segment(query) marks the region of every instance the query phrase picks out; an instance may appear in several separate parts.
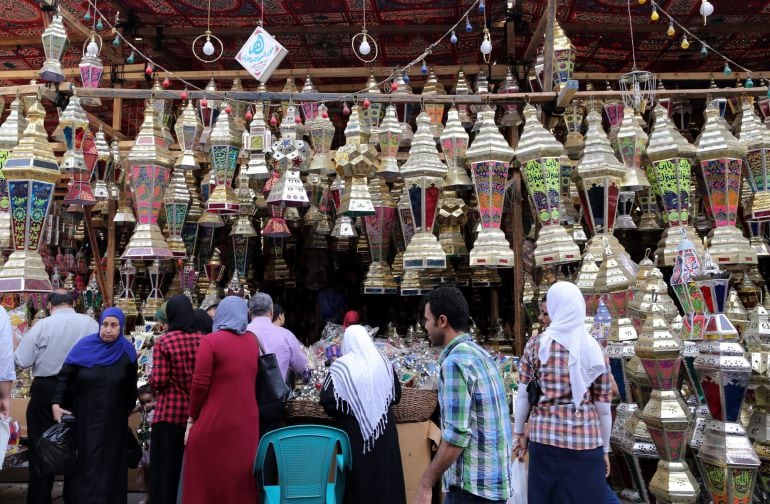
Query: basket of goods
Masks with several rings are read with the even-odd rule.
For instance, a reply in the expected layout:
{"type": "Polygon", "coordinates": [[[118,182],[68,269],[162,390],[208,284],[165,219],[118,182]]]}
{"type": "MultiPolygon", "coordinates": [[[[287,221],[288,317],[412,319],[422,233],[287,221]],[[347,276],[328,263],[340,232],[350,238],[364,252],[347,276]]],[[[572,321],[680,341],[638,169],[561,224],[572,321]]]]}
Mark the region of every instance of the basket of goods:
{"type": "Polygon", "coordinates": [[[403,387],[400,402],[393,406],[393,412],[397,423],[420,422],[429,420],[433,414],[438,402],[437,391],[433,390],[420,389],[408,387],[403,387]]]}

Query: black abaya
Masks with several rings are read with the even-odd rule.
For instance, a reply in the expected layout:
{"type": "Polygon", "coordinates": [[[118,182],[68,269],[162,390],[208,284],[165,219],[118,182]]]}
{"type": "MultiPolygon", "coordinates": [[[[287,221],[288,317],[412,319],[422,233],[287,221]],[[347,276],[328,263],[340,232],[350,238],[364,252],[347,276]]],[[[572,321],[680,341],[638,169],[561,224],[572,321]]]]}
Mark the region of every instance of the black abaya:
{"type": "MultiPolygon", "coordinates": [[[[387,504],[406,503],[404,477],[402,467],[400,450],[395,417],[389,408],[386,429],[376,441],[371,451],[363,454],[364,442],[357,420],[349,411],[344,401],[339,404],[335,398],[333,381],[328,379],[327,386],[321,391],[320,402],[326,412],[336,420],[338,427],[345,431],[349,437],[353,462],[353,467],[346,480],[345,497],[345,504],[387,504]]],[[[398,379],[394,375],[394,400],[391,405],[400,402],[401,388],[398,379]]]]}
{"type": "Polygon", "coordinates": [[[62,367],[53,403],[72,411],[76,419],[76,435],[78,451],[77,469],[71,481],[72,500],[78,504],[125,504],[127,500],[127,466],[126,449],[128,417],[136,402],[137,365],[124,355],[115,364],[108,366],[94,366],[89,368],[67,364],[62,367]]]}

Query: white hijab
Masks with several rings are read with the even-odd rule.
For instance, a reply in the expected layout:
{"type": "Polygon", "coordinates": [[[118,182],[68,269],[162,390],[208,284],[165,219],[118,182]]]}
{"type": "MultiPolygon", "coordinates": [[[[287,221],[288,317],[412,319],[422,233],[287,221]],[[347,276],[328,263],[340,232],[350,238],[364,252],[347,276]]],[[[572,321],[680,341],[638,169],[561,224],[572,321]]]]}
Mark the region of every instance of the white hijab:
{"type": "Polygon", "coordinates": [[[366,329],[361,325],[351,325],[345,330],[342,345],[342,357],[336,360],[330,367],[329,376],[333,381],[336,401],[344,400],[358,423],[364,440],[364,453],[372,449],[375,442],[384,431],[387,424],[388,409],[393,398],[394,389],[392,365],[375,347],[366,329]]]}
{"type": "Polygon", "coordinates": [[[538,356],[542,367],[547,362],[550,355],[551,342],[556,341],[569,351],[569,367],[572,401],[577,411],[588,388],[597,378],[607,371],[601,346],[584,328],[586,313],[585,301],[579,288],[570,282],[560,281],[552,285],[547,292],[547,308],[551,322],[541,338],[538,356]]]}

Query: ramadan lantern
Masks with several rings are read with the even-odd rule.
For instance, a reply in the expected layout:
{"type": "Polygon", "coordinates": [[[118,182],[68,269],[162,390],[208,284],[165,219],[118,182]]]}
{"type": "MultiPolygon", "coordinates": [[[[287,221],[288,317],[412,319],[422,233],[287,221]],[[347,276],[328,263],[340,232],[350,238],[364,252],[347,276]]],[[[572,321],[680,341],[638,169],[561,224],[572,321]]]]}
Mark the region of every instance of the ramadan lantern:
{"type": "Polygon", "coordinates": [[[165,259],[173,255],[158,225],[158,218],[163,198],[163,193],[169,182],[172,160],[163,136],[155,119],[155,111],[151,103],[145,108],[144,119],[134,144],[126,158],[133,191],[133,197],[136,214],[137,224],[122,256],[123,259],[145,260],[150,259],[165,259]]]}
{"type": "MultiPolygon", "coordinates": [[[[463,71],[458,71],[457,82],[455,86],[454,93],[457,96],[466,96],[470,94],[470,90],[463,71]]],[[[468,128],[473,126],[473,122],[468,112],[468,104],[458,104],[457,107],[459,118],[463,127],[468,128]]]]}
{"type": "Polygon", "coordinates": [[[560,223],[560,199],[561,165],[560,160],[563,150],[561,143],[556,140],[551,133],[543,128],[537,117],[537,110],[531,105],[527,104],[524,109],[525,124],[516,153],[516,157],[520,164],[523,177],[540,225],[535,250],[535,265],[540,266],[580,261],[580,251],[578,246],[560,223]]]}
{"type": "Polygon", "coordinates": [[[364,283],[363,290],[364,294],[396,294],[398,286],[392,274],[391,269],[387,261],[396,213],[396,206],[385,182],[376,176],[370,183],[370,188],[375,214],[363,217],[371,253],[372,262],[369,267],[364,283]]]}
{"type": "Polygon", "coordinates": [[[41,79],[45,81],[54,82],[58,83],[66,80],[61,65],[61,59],[63,55],[69,47],[69,42],[60,12],[57,10],[51,21],[42,33],[42,43],[45,54],[45,61],[39,73],[41,79]]]}
{"type": "Polygon", "coordinates": [[[360,108],[356,105],[352,109],[345,132],[346,144],[337,149],[335,157],[337,175],[344,180],[344,190],[337,210],[338,214],[346,215],[352,217],[371,215],[375,213],[368,187],[368,179],[375,175],[377,160],[377,153],[374,147],[369,144],[360,124],[360,108]]]}
{"type": "Polygon", "coordinates": [[[13,251],[0,271],[0,292],[49,292],[52,287],[41,257],[38,252],[39,245],[56,182],[60,179],[61,173],[52,149],[44,125],[46,113],[39,100],[35,99],[28,107],[27,126],[18,144],[13,150],[5,163],[3,171],[9,187],[11,221],[13,242],[13,251]]]}
{"type": "Polygon", "coordinates": [[[72,172],[72,183],[64,199],[64,203],[69,204],[75,204],[83,206],[92,206],[96,204],[96,199],[93,193],[90,181],[96,167],[99,155],[94,135],[87,128],[79,133],[81,138],[80,141],[79,152],[82,157],[82,164],[76,165],[72,172]]]}
{"type": "Polygon", "coordinates": [[[745,174],[745,179],[751,190],[748,207],[744,211],[750,215],[750,220],[757,221],[765,221],[770,220],[770,171],[768,166],[770,154],[770,129],[760,122],[754,112],[752,101],[745,100],[742,107],[742,120],[737,133],[740,142],[747,146],[747,154],[743,166],[745,174]]]}
{"type": "Polygon", "coordinates": [[[121,291],[114,304],[123,311],[129,321],[133,322],[138,315],[136,300],[133,290],[133,285],[136,278],[136,269],[133,265],[131,260],[124,260],[119,270],[121,291]]]}
{"type": "Polygon", "coordinates": [[[272,136],[270,130],[266,124],[263,112],[263,106],[259,104],[255,107],[253,117],[249,126],[249,143],[248,147],[249,153],[249,160],[247,166],[246,173],[252,178],[259,180],[269,179],[270,173],[266,160],[266,153],[269,149],[272,143],[272,136]]]}
{"type": "Polygon", "coordinates": [[[440,138],[442,153],[448,167],[448,171],[444,185],[448,189],[453,189],[457,191],[465,191],[473,188],[473,183],[468,175],[466,167],[466,155],[469,141],[469,137],[462,125],[460,121],[458,112],[456,108],[452,107],[448,112],[446,126],[443,131],[440,138]]]}
{"type": "MultiPolygon", "coordinates": [[[[202,128],[203,128],[200,136],[198,145],[199,149],[207,152],[209,147],[209,139],[214,125],[220,112],[221,101],[219,100],[202,98],[198,103],[198,113],[200,117],[202,128]]],[[[212,94],[217,93],[216,85],[213,78],[212,78],[207,85],[204,90],[208,97],[212,94]]]]}
{"type": "Polygon", "coordinates": [[[494,121],[495,113],[490,107],[479,113],[479,131],[466,154],[478,200],[482,228],[479,232],[470,254],[470,266],[513,267],[513,252],[501,228],[502,220],[502,213],[509,167],[515,152],[507,143],[500,133],[494,121]]]}
{"type": "Polygon", "coordinates": [[[238,179],[238,195],[240,202],[239,214],[237,220],[230,233],[232,239],[235,270],[239,275],[241,279],[246,279],[248,272],[248,268],[249,246],[251,239],[257,237],[257,233],[251,221],[255,209],[253,202],[253,191],[249,186],[249,177],[244,173],[240,173],[238,179]]]}
{"type": "Polygon", "coordinates": [[[726,123],[720,118],[718,109],[711,104],[705,111],[706,122],[697,141],[697,155],[700,162],[702,176],[706,193],[708,209],[715,227],[709,234],[709,252],[718,264],[757,264],[757,254],[751,247],[749,242],[736,226],[738,205],[741,186],[743,159],[747,153],[747,146],[740,142],[727,130],[726,123]]]}
{"type": "MultiPolygon", "coordinates": [[[[504,112],[501,121],[501,125],[510,127],[511,126],[519,126],[522,122],[522,117],[520,113],[521,105],[515,102],[503,104],[503,108],[504,112]]],[[[511,94],[518,94],[520,89],[513,75],[512,68],[508,66],[504,80],[500,84],[497,89],[496,94],[500,95],[511,94]]]]}
{"type": "Polygon", "coordinates": [[[66,173],[74,173],[84,169],[84,165],[82,147],[83,133],[89,126],[89,121],[77,95],[73,95],[70,99],[67,105],[60,115],[59,122],[65,141],[66,150],[63,156],[61,170],[66,173]]]}
{"type": "Polygon", "coordinates": [[[439,209],[436,217],[439,227],[439,240],[448,257],[459,257],[468,256],[468,252],[462,230],[468,220],[467,213],[468,208],[463,199],[457,196],[456,192],[445,188],[439,202],[439,209]]]}
{"type": "Polygon", "coordinates": [[[184,173],[178,164],[174,170],[168,187],[165,191],[163,201],[166,217],[166,224],[168,232],[168,238],[167,243],[174,257],[178,257],[183,258],[187,256],[187,249],[182,234],[191,199],[191,195],[186,183],[184,173]]]}
{"type": "MultiPolygon", "coordinates": [[[[102,39],[99,35],[92,33],[90,38],[85,43],[83,49],[82,58],[79,64],[79,69],[82,85],[85,89],[93,89],[98,88],[103,73],[104,67],[99,54],[102,47],[102,39]]],[[[101,100],[95,97],[93,98],[87,98],[83,99],[83,105],[92,106],[101,106],[101,100]]]]}
{"type": "Polygon", "coordinates": [[[175,168],[185,170],[198,170],[199,166],[194,150],[198,145],[202,131],[202,127],[200,119],[194,109],[191,101],[188,101],[176,121],[175,128],[178,143],[181,151],[175,165],[175,168]]]}
{"type": "Polygon", "coordinates": [[[378,129],[379,142],[380,148],[380,163],[377,170],[377,176],[381,177],[387,180],[392,180],[399,176],[400,174],[397,158],[402,133],[402,129],[396,115],[396,107],[390,103],[386,109],[384,118],[378,129]]]}
{"type": "Polygon", "coordinates": [[[216,175],[216,185],[211,195],[206,202],[206,208],[208,212],[224,215],[236,214],[239,209],[239,202],[232,188],[232,181],[235,175],[238,156],[242,143],[242,136],[236,129],[235,124],[230,113],[230,107],[226,106],[219,114],[209,139],[210,149],[211,169],[216,175]]]}
{"type": "Polygon", "coordinates": [[[431,69],[422,90],[421,97],[427,97],[428,99],[424,101],[424,111],[429,115],[431,122],[431,128],[434,138],[438,139],[441,135],[443,128],[442,122],[444,111],[444,104],[430,101],[431,96],[447,94],[444,87],[438,80],[435,72],[431,69]]]}
{"type": "Polygon", "coordinates": [[[401,169],[409,204],[415,227],[415,234],[408,243],[404,256],[404,269],[442,269],[446,267],[446,255],[433,233],[438,202],[448,168],[440,159],[430,127],[430,117],[422,111],[417,118],[417,130],[412,141],[408,159],[401,169]]]}
{"type": "Polygon", "coordinates": [[[315,118],[305,122],[306,126],[309,130],[314,154],[309,169],[310,173],[326,176],[334,174],[335,170],[334,162],[330,153],[331,148],[335,133],[335,128],[329,118],[328,110],[325,104],[320,104],[315,118]]]}
{"type": "Polygon", "coordinates": [[[626,107],[623,112],[623,118],[614,141],[616,152],[626,167],[626,171],[620,187],[628,191],[639,191],[651,186],[644,171],[644,167],[647,161],[646,152],[648,137],[639,123],[642,117],[636,116],[632,107],[626,107]]]}
{"type": "Polygon", "coordinates": [[[25,128],[23,114],[23,103],[19,97],[16,97],[10,105],[10,112],[6,119],[0,127],[0,248],[5,249],[9,248],[11,244],[10,199],[9,198],[7,181],[2,170],[11,152],[17,145],[25,128]]]}

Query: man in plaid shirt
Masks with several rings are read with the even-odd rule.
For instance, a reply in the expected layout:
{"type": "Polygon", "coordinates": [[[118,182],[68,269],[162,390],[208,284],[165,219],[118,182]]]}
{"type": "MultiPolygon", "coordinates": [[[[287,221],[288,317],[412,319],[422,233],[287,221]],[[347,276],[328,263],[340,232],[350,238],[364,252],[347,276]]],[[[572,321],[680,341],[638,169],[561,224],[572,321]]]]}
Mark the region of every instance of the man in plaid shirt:
{"type": "Polygon", "coordinates": [[[444,347],[439,359],[441,374],[439,389],[439,400],[441,408],[442,440],[436,455],[422,477],[414,504],[428,504],[431,500],[431,488],[442,474],[446,494],[445,504],[476,503],[504,503],[512,496],[511,451],[513,445],[508,403],[501,376],[495,363],[489,354],[474,342],[468,332],[469,311],[467,301],[456,287],[439,287],[431,292],[425,308],[426,330],[432,343],[444,347]]]}

